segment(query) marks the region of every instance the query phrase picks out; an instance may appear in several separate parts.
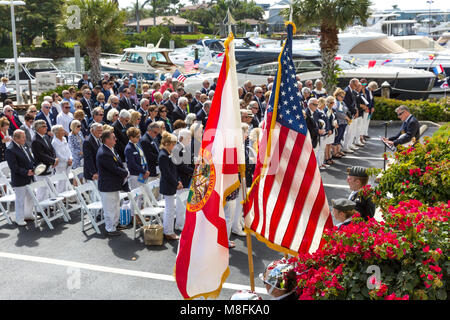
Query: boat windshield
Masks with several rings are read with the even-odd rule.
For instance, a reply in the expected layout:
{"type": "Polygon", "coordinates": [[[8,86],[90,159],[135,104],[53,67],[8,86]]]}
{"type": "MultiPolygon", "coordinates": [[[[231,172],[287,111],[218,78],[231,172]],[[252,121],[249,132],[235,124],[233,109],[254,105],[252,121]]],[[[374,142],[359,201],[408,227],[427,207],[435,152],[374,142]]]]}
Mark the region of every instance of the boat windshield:
{"type": "Polygon", "coordinates": [[[128,52],[124,54],[121,61],[124,62],[140,64],[143,64],[144,62],[143,58],[137,53],[134,53],[128,52]]]}
{"type": "Polygon", "coordinates": [[[390,54],[405,53],[408,51],[401,46],[387,38],[378,38],[376,39],[372,39],[364,41],[359,43],[350,50],[349,54],[390,54]]]}

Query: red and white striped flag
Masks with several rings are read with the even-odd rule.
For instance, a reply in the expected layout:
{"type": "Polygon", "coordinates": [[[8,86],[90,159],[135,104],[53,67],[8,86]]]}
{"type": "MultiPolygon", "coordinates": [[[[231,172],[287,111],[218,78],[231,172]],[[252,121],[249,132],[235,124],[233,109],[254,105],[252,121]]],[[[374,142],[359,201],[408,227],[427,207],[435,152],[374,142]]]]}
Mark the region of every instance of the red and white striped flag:
{"type": "Polygon", "coordinates": [[[292,55],[292,36],[295,26],[292,22],[287,24],[287,40],[279,58],[278,69],[273,89],[266,114],[266,121],[260,146],[254,176],[254,180],[244,205],[244,212],[246,231],[255,234],[258,240],[262,241],[275,250],[295,255],[299,253],[313,252],[319,248],[324,228],[332,228],[332,220],[319,169],[317,163],[300,101],[292,55]]]}
{"type": "Polygon", "coordinates": [[[238,174],[240,165],[245,165],[245,157],[239,108],[238,90],[233,36],[230,35],[224,44],[226,50],[215,92],[203,137],[200,153],[202,162],[197,164],[191,184],[188,200],[185,223],[181,236],[176,260],[175,277],[179,291],[185,299],[192,299],[200,296],[214,298],[218,296],[222,286],[229,273],[229,257],[228,240],[224,208],[226,197],[236,190],[240,185],[238,174]]]}
{"type": "Polygon", "coordinates": [[[185,72],[190,72],[193,68],[194,70],[194,61],[188,60],[186,61],[184,61],[185,72]]]}

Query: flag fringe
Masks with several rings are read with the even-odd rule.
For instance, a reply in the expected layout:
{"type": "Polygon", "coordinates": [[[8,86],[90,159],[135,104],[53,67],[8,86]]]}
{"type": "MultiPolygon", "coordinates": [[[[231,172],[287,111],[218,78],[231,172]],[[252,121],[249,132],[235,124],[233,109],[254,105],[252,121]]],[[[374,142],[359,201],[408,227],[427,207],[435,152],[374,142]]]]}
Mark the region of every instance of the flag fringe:
{"type": "Polygon", "coordinates": [[[252,230],[245,226],[244,231],[247,233],[253,234],[257,239],[259,241],[264,243],[268,247],[273,250],[283,253],[288,254],[293,256],[297,256],[299,253],[289,249],[276,244],[268,240],[256,232],[252,230]]]}
{"type": "Polygon", "coordinates": [[[239,188],[241,183],[240,184],[239,178],[234,184],[229,187],[224,191],[223,202],[223,207],[225,207],[227,201],[226,200],[227,197],[238,188],[239,188]]]}
{"type": "MultiPolygon", "coordinates": [[[[219,295],[222,289],[222,287],[228,277],[230,273],[230,271],[229,267],[227,267],[222,276],[221,281],[218,288],[215,290],[210,292],[198,294],[192,297],[188,298],[184,298],[184,300],[192,300],[203,296],[206,299],[210,298],[212,299],[216,299],[219,295]]],[[[175,279],[175,269],[174,267],[174,271],[173,275],[175,279]]]]}

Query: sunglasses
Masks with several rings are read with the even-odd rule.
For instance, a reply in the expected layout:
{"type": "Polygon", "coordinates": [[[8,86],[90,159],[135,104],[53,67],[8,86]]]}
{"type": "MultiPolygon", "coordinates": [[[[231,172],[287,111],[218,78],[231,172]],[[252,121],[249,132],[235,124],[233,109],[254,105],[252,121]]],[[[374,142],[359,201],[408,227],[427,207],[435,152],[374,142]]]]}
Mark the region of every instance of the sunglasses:
{"type": "Polygon", "coordinates": [[[75,128],[81,128],[81,125],[79,125],[75,128]]]}
{"type": "Polygon", "coordinates": [[[404,114],[404,111],[397,114],[397,116],[400,116],[398,117],[402,116],[403,112],[404,114]]]}

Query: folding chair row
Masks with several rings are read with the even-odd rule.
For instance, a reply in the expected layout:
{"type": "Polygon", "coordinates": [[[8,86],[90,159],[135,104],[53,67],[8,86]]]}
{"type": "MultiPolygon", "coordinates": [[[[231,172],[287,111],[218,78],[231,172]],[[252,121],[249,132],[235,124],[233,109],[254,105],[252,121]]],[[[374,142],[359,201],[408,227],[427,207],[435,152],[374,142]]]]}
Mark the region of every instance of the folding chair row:
{"type": "Polygon", "coordinates": [[[98,234],[101,234],[99,227],[100,225],[105,223],[103,213],[103,208],[99,192],[96,185],[93,181],[88,181],[87,183],[80,185],[75,188],[78,200],[81,205],[81,222],[82,232],[84,232],[86,226],[91,225],[98,234]],[[88,221],[84,221],[87,216],[88,221]]]}

